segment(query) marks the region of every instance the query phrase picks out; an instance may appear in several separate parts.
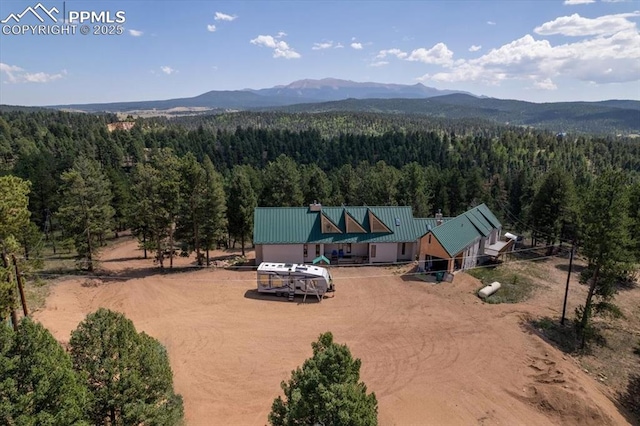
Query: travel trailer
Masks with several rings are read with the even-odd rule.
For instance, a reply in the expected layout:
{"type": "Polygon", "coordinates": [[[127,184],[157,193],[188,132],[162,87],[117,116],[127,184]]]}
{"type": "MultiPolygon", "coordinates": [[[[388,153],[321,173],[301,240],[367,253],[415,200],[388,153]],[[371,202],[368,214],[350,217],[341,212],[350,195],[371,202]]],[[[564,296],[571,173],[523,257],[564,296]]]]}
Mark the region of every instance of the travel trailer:
{"type": "Polygon", "coordinates": [[[335,291],[334,285],[329,271],[325,268],[309,265],[289,263],[262,262],[257,269],[257,286],[258,292],[265,293],[270,293],[280,296],[287,296],[291,302],[295,295],[304,295],[306,300],[306,295],[315,295],[320,301],[325,293],[335,291]]]}

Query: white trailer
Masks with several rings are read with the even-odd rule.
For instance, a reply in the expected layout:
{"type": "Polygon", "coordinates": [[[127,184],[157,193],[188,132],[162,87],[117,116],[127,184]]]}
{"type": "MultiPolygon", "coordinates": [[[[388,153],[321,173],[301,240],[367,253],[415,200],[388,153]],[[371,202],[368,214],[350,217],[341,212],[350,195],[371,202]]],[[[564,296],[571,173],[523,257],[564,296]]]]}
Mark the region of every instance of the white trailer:
{"type": "Polygon", "coordinates": [[[295,295],[304,295],[305,299],[308,294],[315,295],[320,301],[325,293],[335,291],[331,275],[327,269],[321,267],[301,264],[287,263],[262,262],[257,269],[257,286],[258,292],[265,293],[270,293],[280,296],[287,296],[291,302],[295,295]]]}

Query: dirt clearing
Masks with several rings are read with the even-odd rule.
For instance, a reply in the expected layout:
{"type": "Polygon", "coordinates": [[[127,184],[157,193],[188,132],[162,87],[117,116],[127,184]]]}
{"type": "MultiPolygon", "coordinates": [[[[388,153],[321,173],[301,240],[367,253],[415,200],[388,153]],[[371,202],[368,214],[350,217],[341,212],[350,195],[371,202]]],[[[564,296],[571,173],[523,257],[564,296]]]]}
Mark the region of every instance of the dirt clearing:
{"type": "MultiPolygon", "coordinates": [[[[433,285],[401,277],[399,268],[369,267],[332,269],[338,291],[321,303],[260,296],[255,290],[255,272],[212,269],[163,274],[153,268],[152,260],[142,260],[133,240],[106,250],[103,267],[115,275],[108,280],[69,279],[54,286],[44,308],[35,315],[60,341],[68,342],[70,333],[87,314],[101,307],[120,311],[133,320],[137,328],[159,339],[168,349],[174,374],[175,388],[184,398],[187,425],[264,425],[273,400],[280,392],[279,384],[312,353],[310,344],[323,332],[332,331],[337,342],[348,344],[354,356],[362,359],[362,379],[378,398],[381,425],[435,424],[440,425],[540,425],[553,424],[616,425],[629,423],[605,394],[605,387],[587,375],[573,359],[554,349],[523,325],[531,315],[557,315],[558,299],[550,309],[536,301],[513,305],[484,305],[474,294],[480,283],[469,275],[459,274],[452,283],[433,285]]],[[[558,291],[555,286],[539,299],[545,303],[558,291]]],[[[178,265],[188,264],[190,260],[179,258],[178,265]]]]}

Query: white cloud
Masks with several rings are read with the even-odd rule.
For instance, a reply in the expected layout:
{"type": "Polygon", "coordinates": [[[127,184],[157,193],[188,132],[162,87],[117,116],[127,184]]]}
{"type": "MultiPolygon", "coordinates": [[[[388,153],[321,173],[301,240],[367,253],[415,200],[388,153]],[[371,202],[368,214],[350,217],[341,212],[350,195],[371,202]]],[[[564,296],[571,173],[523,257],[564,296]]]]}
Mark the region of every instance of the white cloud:
{"type": "Polygon", "coordinates": [[[573,5],[586,4],[593,3],[596,1],[594,0],[565,0],[564,3],[566,5],[573,5]]]}
{"type": "Polygon", "coordinates": [[[216,26],[212,24],[208,24],[207,27],[207,31],[211,32],[215,32],[216,30],[216,26]]]}
{"type": "Polygon", "coordinates": [[[160,68],[162,72],[168,75],[174,74],[178,71],[174,69],[169,66],[161,66],[160,68]]]}
{"type": "Polygon", "coordinates": [[[482,46],[480,45],[471,45],[468,50],[471,52],[475,52],[481,50],[482,46]]]}
{"type": "Polygon", "coordinates": [[[67,74],[67,70],[62,70],[60,73],[50,74],[42,72],[30,73],[20,67],[2,63],[0,63],[0,73],[5,73],[8,79],[6,82],[13,83],[46,83],[63,78],[67,74]]]}
{"type": "Polygon", "coordinates": [[[542,80],[538,80],[534,81],[534,86],[541,89],[546,90],[557,90],[557,86],[550,78],[546,78],[542,80]]]}
{"type": "Polygon", "coordinates": [[[384,66],[389,64],[389,62],[387,61],[377,61],[372,63],[368,66],[375,67],[379,67],[384,66]]]}
{"type": "Polygon", "coordinates": [[[388,56],[395,56],[399,59],[403,59],[407,58],[408,54],[407,53],[396,48],[382,50],[376,55],[376,59],[382,59],[388,56]]]}
{"type": "Polygon", "coordinates": [[[342,43],[338,43],[333,47],[336,48],[344,48],[344,45],[342,43]]]}
{"type": "Polygon", "coordinates": [[[233,21],[238,18],[234,15],[230,15],[220,12],[216,12],[214,18],[217,21],[233,21]]]}
{"type": "Polygon", "coordinates": [[[633,30],[637,27],[635,23],[627,19],[628,18],[640,16],[640,12],[636,12],[601,16],[596,18],[588,18],[582,17],[578,14],[574,14],[570,16],[559,17],[552,21],[547,22],[533,29],[537,34],[544,35],[553,35],[558,34],[568,36],[610,35],[627,30],[633,30]]]}
{"type": "Polygon", "coordinates": [[[143,32],[138,30],[133,29],[129,29],[131,30],[128,30],[129,34],[134,37],[139,37],[143,35],[143,32]]]}
{"type": "Polygon", "coordinates": [[[363,49],[363,47],[361,43],[357,42],[354,42],[349,45],[354,49],[359,50],[363,49]]]}
{"type": "Polygon", "coordinates": [[[444,43],[438,43],[430,49],[421,48],[413,50],[407,58],[408,61],[417,61],[430,64],[448,65],[452,63],[453,54],[444,43]]]}
{"type": "Polygon", "coordinates": [[[319,50],[328,49],[332,47],[333,47],[333,42],[331,41],[328,42],[314,43],[312,50],[319,50]]]}
{"type": "Polygon", "coordinates": [[[626,25],[621,25],[622,30],[614,34],[605,34],[610,31],[598,30],[582,31],[587,34],[597,33],[598,35],[572,43],[553,45],[547,40],[537,40],[529,34],[495,49],[478,58],[467,60],[458,60],[445,71],[424,75],[422,79],[445,82],[473,81],[496,85],[507,80],[523,80],[532,81],[535,87],[549,90],[556,88],[553,79],[560,76],[597,84],[638,81],[640,74],[640,35],[634,25],[634,29],[625,29],[626,25]]]}
{"type": "Polygon", "coordinates": [[[301,55],[288,45],[285,41],[281,40],[277,40],[278,37],[274,37],[269,35],[260,35],[254,39],[250,40],[250,43],[260,46],[268,47],[274,50],[273,57],[275,58],[296,59],[301,57],[301,55]]]}
{"type": "Polygon", "coordinates": [[[487,21],[486,23],[489,25],[496,25],[496,22],[492,21],[487,21]]]}
{"type": "Polygon", "coordinates": [[[279,31],[281,32],[278,32],[275,38],[281,38],[287,36],[287,33],[283,31],[279,31]]]}

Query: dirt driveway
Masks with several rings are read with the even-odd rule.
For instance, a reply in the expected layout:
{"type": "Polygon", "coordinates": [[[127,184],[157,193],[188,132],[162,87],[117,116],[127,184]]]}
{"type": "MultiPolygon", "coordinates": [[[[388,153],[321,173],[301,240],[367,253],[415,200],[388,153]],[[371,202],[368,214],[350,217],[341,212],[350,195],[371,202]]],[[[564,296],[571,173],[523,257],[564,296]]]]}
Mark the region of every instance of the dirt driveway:
{"type": "Polygon", "coordinates": [[[283,298],[263,298],[255,292],[255,272],[211,269],[164,274],[151,270],[151,260],[142,260],[134,242],[126,242],[106,251],[104,267],[115,276],[88,286],[84,280],[70,279],[54,286],[43,310],[34,315],[62,341],[68,341],[71,330],[89,313],[102,306],[125,313],[138,328],[159,339],[169,351],[177,391],[184,396],[187,425],[264,425],[274,397],[280,393],[279,384],[312,353],[310,344],[321,332],[332,331],[337,342],[348,344],[354,356],[362,359],[362,379],[378,398],[381,425],[464,425],[629,424],[603,392],[603,386],[584,373],[573,360],[550,346],[521,324],[530,315],[546,315],[557,312],[557,306],[550,308],[534,303],[511,305],[485,305],[473,294],[480,284],[465,273],[457,275],[453,283],[433,285],[401,277],[399,268],[371,267],[333,269],[337,289],[335,296],[318,303],[292,303],[283,298]]]}

